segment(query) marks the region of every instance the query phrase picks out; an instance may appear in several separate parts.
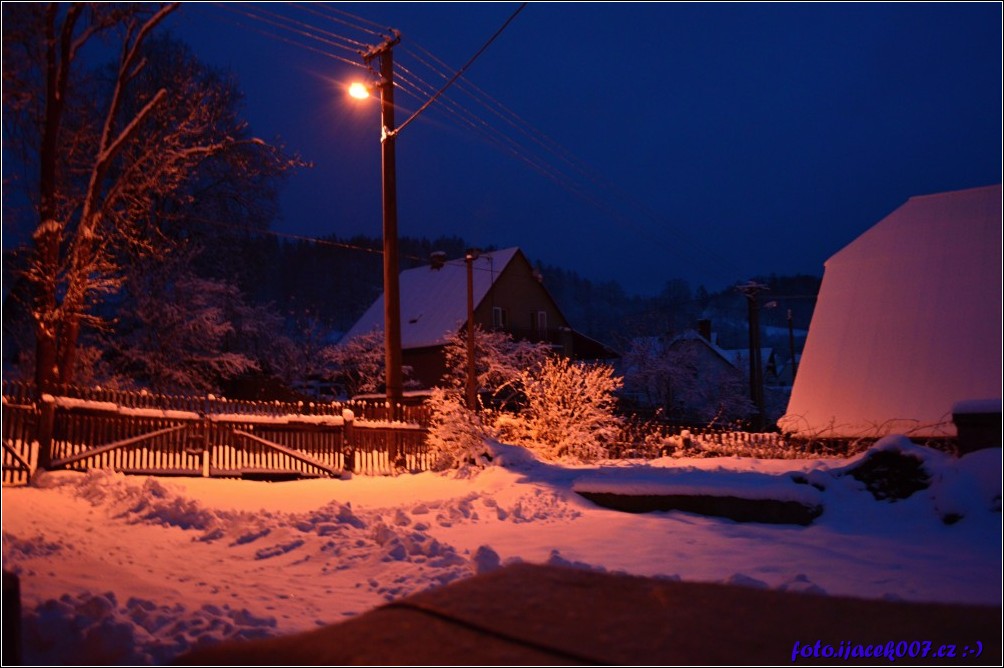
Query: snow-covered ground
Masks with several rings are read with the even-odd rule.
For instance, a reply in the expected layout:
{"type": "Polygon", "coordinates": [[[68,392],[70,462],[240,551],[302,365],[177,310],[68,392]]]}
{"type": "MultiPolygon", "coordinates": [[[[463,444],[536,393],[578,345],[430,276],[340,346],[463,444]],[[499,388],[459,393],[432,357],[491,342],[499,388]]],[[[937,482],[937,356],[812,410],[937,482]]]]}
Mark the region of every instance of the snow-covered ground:
{"type": "Polygon", "coordinates": [[[343,620],[400,597],[520,560],[653,576],[871,598],[1001,604],[1001,449],[984,450],[956,460],[890,436],[876,447],[915,453],[923,458],[933,484],[903,501],[878,501],[855,478],[841,474],[850,460],[665,459],[578,467],[539,463],[522,450],[498,445],[497,466],[467,477],[433,474],[272,483],[213,479],[129,477],[105,471],[40,474],[31,487],[3,489],[3,567],[21,575],[26,662],[32,663],[165,663],[187,649],[225,638],[252,638],[301,631],[343,620]],[[702,493],[821,502],[825,512],[808,527],[745,523],[678,512],[631,514],[600,508],[577,495],[573,489],[627,493],[702,493]],[[785,474],[800,471],[801,485],[785,474]]]}

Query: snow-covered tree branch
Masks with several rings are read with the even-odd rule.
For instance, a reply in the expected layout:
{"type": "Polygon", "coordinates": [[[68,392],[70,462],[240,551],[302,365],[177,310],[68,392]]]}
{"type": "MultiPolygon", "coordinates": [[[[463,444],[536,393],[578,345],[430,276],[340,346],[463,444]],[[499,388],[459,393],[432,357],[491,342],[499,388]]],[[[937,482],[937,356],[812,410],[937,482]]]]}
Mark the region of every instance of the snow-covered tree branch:
{"type": "Polygon", "coordinates": [[[232,82],[205,68],[175,43],[154,37],[159,26],[179,4],[48,4],[4,6],[4,81],[5,139],[13,138],[13,150],[37,179],[24,179],[28,197],[38,206],[31,259],[25,274],[33,289],[32,309],[36,342],[36,381],[40,388],[73,381],[82,330],[102,318],[96,307],[124,284],[124,267],[141,255],[170,252],[172,242],[171,220],[181,220],[186,210],[201,206],[190,194],[196,188],[205,188],[210,169],[219,188],[232,188],[231,182],[251,183],[255,178],[276,178],[299,162],[285,158],[279,150],[250,136],[235,112],[238,96],[232,82]],[[104,77],[86,65],[89,44],[98,36],[118,39],[120,56],[104,77]]]}

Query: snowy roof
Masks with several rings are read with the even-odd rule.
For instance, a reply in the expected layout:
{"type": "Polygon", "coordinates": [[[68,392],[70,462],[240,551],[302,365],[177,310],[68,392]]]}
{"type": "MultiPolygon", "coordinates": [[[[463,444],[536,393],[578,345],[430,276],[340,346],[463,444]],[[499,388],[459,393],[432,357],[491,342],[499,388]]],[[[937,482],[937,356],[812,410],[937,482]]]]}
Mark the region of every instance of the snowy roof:
{"type": "MultiPolygon", "coordinates": [[[[448,261],[439,269],[434,269],[429,265],[401,272],[399,278],[401,313],[401,338],[402,350],[442,345],[446,343],[467,320],[467,307],[466,266],[464,258],[448,261]]],[[[473,294],[475,309],[484,300],[495,281],[520,250],[514,247],[501,250],[483,253],[474,261],[473,282],[473,294]]],[[[345,340],[384,327],[384,300],[382,294],[346,334],[345,340]]]]}
{"type": "MultiPolygon", "coordinates": [[[[750,351],[748,347],[747,348],[731,349],[722,349],[722,351],[733,364],[738,367],[742,367],[749,364],[750,351]]],[[[760,349],[761,361],[766,361],[770,359],[773,354],[773,347],[764,347],[760,349]]]]}
{"type": "Polygon", "coordinates": [[[786,415],[781,422],[783,428],[796,433],[833,436],[879,436],[886,433],[907,432],[920,436],[952,435],[951,412],[957,401],[1001,398],[1001,266],[1001,189],[999,185],[914,197],[827,260],[819,297],[786,415]]]}
{"type": "Polygon", "coordinates": [[[710,341],[695,330],[686,330],[675,337],[667,344],[671,347],[675,344],[687,341],[696,341],[703,344],[724,361],[731,366],[736,366],[736,360],[729,353],[710,341]]]}

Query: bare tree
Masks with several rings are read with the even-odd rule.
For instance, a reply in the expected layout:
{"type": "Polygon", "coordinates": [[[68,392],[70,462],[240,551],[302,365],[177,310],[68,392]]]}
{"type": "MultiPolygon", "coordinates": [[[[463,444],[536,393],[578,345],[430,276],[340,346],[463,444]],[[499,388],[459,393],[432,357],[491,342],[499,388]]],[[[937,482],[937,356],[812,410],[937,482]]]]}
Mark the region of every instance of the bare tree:
{"type": "Polygon", "coordinates": [[[156,251],[165,239],[159,228],[167,203],[174,202],[199,167],[214,158],[252,146],[266,147],[265,142],[236,133],[231,105],[223,103],[224,87],[210,85],[192,69],[180,67],[158,86],[150,86],[146,46],[153,32],[179,4],[50,4],[40,8],[27,5],[4,6],[4,97],[6,134],[20,144],[20,157],[37,168],[37,180],[25,179],[38,214],[28,275],[33,294],[32,311],[36,340],[36,381],[40,389],[73,381],[81,328],[98,321],[93,307],[122,284],[125,259],[156,251]],[[106,80],[86,68],[80,52],[99,35],[114,39],[120,52],[106,80]]]}

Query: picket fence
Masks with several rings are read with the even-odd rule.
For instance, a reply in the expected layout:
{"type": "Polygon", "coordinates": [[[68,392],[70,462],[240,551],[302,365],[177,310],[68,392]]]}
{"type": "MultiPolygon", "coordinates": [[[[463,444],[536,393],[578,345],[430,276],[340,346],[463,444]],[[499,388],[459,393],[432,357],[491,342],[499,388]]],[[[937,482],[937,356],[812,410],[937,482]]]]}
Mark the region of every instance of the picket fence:
{"type": "Polygon", "coordinates": [[[427,470],[430,464],[425,441],[428,412],[421,406],[388,406],[371,402],[300,403],[233,401],[216,397],[167,396],[148,393],[72,387],[62,388],[55,394],[38,396],[29,384],[3,382],[3,484],[27,484],[36,470],[84,470],[100,468],[135,474],[249,478],[277,480],[306,477],[340,477],[347,473],[380,475],[427,470]]]}

